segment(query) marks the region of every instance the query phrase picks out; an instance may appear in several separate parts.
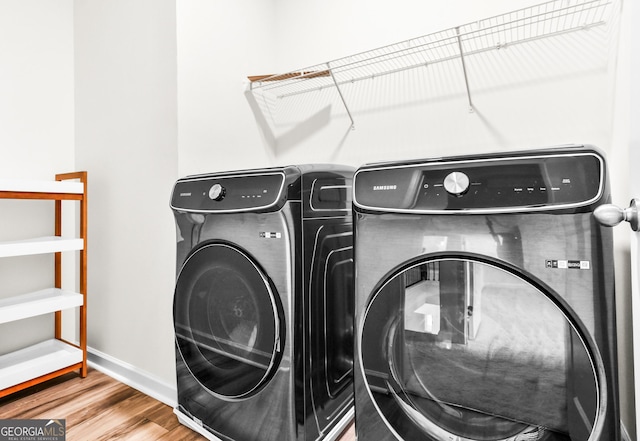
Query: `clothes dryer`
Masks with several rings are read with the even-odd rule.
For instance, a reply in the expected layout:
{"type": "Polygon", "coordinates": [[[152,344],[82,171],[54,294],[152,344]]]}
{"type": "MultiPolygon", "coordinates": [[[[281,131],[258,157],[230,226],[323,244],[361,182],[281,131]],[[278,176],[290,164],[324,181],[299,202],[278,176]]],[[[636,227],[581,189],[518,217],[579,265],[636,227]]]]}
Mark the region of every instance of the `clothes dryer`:
{"type": "Polygon", "coordinates": [[[174,298],[174,314],[178,399],[177,414],[181,422],[211,439],[242,441],[334,440],[353,418],[353,322],[354,318],[351,198],[352,169],[335,165],[301,165],[286,167],[200,175],[180,179],[175,185],[171,202],[177,226],[177,277],[174,298]]]}
{"type": "Polygon", "coordinates": [[[586,146],[570,146],[500,155],[492,154],[362,166],[354,176],[354,218],[356,270],[356,431],[359,440],[508,441],[542,440],[555,441],[619,441],[619,420],[612,237],[610,229],[599,226],[593,215],[594,208],[609,201],[606,162],[599,150],[586,146]]]}

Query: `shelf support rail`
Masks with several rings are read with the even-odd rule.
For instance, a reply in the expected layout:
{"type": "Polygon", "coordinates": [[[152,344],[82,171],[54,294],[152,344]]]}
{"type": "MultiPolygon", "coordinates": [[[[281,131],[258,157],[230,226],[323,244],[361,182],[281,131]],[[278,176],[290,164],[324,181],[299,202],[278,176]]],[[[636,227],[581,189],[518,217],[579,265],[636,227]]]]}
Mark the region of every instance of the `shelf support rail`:
{"type": "Polygon", "coordinates": [[[351,122],[351,130],[355,130],[355,125],[354,120],[343,94],[338,82],[337,82],[332,69],[330,62],[326,62],[327,69],[338,92],[340,98],[344,106],[348,116],[351,122]]]}
{"type": "Polygon", "coordinates": [[[473,112],[474,109],[471,97],[466,66],[465,58],[462,44],[460,31],[460,27],[455,27],[456,35],[459,49],[460,57],[464,79],[467,97],[469,108],[469,112],[473,112]]]}
{"type": "MultiPolygon", "coordinates": [[[[79,254],[79,264],[80,268],[79,281],[79,285],[80,292],[83,296],[83,303],[79,309],[79,345],[72,344],[81,349],[83,354],[82,362],[80,364],[80,375],[83,379],[88,375],[87,352],[87,239],[87,217],[88,213],[87,200],[87,171],[58,174],[56,176],[56,181],[73,180],[78,180],[84,185],[84,191],[80,200],[79,215],[79,221],[80,235],[83,240],[83,247],[79,254]]],[[[55,254],[54,262],[55,270],[55,288],[62,288],[62,254],[59,252],[55,254]]],[[[55,236],[62,236],[62,200],[56,200],[55,205],[55,236]]],[[[55,312],[55,335],[56,339],[67,342],[62,337],[62,316],[61,311],[55,312]]]]}

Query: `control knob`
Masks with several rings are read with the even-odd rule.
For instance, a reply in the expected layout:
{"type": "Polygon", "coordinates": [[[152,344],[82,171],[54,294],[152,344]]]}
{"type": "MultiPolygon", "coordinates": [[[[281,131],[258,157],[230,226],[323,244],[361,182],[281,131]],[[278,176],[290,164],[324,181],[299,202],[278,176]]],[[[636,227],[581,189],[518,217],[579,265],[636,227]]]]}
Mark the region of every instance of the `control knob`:
{"type": "Polygon", "coordinates": [[[215,201],[219,201],[223,199],[224,198],[226,193],[226,189],[220,184],[216,182],[209,190],[209,198],[215,201]]]}
{"type": "Polygon", "coordinates": [[[444,187],[447,192],[455,196],[459,196],[465,193],[469,188],[470,182],[469,178],[465,173],[461,172],[452,172],[445,177],[444,182],[444,187]]]}

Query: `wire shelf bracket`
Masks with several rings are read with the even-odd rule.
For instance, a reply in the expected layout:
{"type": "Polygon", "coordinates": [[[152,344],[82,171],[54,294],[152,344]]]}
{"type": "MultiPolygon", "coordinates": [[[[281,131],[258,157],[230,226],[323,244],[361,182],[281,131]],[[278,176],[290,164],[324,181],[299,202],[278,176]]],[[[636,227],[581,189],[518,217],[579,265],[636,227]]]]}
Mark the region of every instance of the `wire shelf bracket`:
{"type": "Polygon", "coordinates": [[[469,85],[466,66],[464,53],[462,43],[460,32],[460,28],[456,28],[456,32],[458,44],[460,52],[460,57],[462,68],[463,74],[468,103],[470,112],[473,112],[473,105],[469,85]]]}
{"type": "Polygon", "coordinates": [[[349,107],[345,99],[340,87],[339,83],[337,82],[330,65],[330,62],[327,62],[327,67],[335,86],[341,100],[344,106],[348,116],[351,122],[351,129],[354,130],[355,128],[355,123],[352,115],[349,109],[349,107]]]}
{"type": "Polygon", "coordinates": [[[473,55],[571,32],[590,29],[608,23],[615,0],[552,0],[543,3],[397,43],[282,74],[250,76],[250,90],[254,93],[260,93],[282,99],[292,96],[335,87],[351,122],[351,128],[355,128],[354,119],[341,86],[364,80],[389,75],[438,63],[460,60],[469,109],[473,112],[473,104],[469,81],[467,59],[473,55]]]}

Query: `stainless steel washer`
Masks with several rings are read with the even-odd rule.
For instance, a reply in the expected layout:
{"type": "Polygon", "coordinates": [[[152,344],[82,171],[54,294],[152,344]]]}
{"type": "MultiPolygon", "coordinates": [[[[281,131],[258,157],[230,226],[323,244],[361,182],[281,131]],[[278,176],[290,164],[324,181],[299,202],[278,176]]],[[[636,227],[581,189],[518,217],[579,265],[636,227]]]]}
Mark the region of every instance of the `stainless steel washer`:
{"type": "Polygon", "coordinates": [[[354,221],[356,252],[356,427],[358,440],[509,441],[539,440],[570,441],[619,441],[619,423],[612,231],[597,224],[593,210],[610,199],[604,155],[589,146],[570,146],[504,155],[491,154],[429,160],[366,165],[357,170],[354,180],[354,221]]]}
{"type": "Polygon", "coordinates": [[[352,169],[333,165],[302,165],[288,167],[210,174],[183,178],[175,184],[171,203],[177,226],[177,276],[174,300],[178,405],[175,411],[181,422],[211,439],[246,441],[252,440],[271,441],[335,439],[353,417],[353,317],[354,313],[351,198],[352,169]]]}

